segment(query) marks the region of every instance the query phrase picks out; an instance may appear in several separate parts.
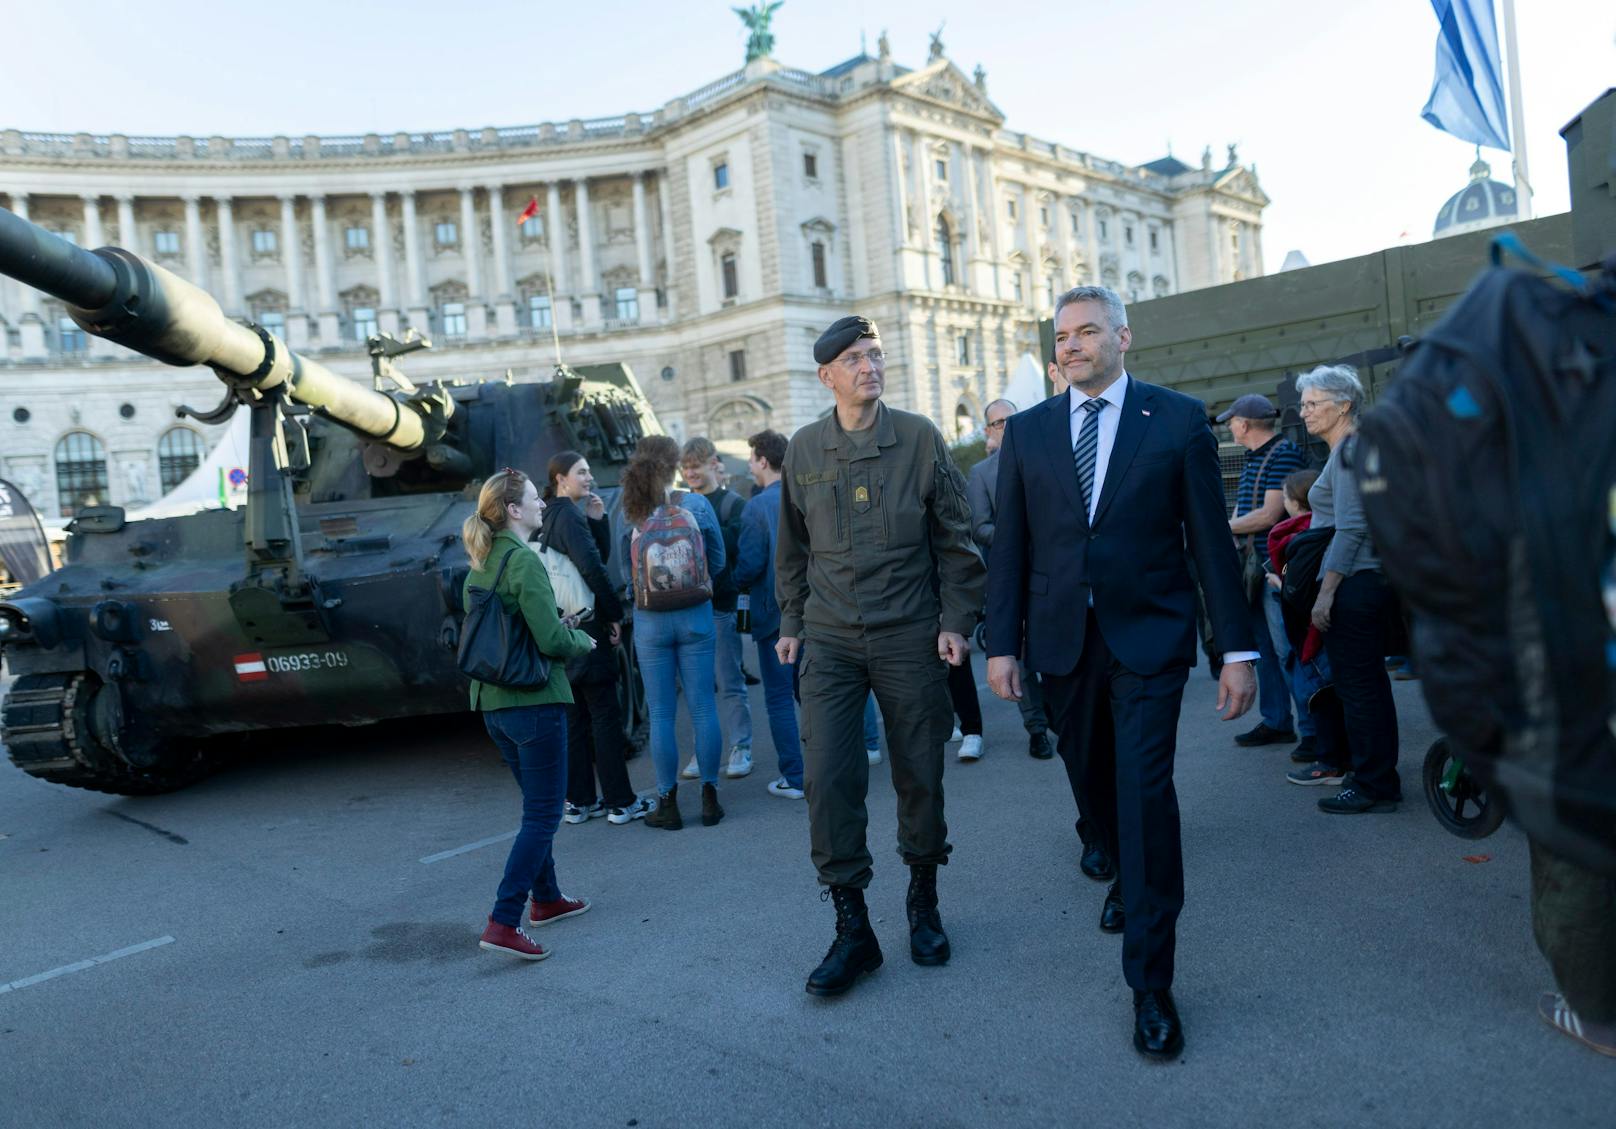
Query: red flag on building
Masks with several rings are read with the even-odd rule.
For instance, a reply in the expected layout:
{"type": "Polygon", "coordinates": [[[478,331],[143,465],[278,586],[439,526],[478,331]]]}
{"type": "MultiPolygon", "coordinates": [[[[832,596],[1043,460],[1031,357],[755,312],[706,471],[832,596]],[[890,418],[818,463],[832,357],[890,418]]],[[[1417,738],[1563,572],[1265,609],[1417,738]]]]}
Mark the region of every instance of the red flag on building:
{"type": "Polygon", "coordinates": [[[539,210],[539,204],[536,196],[533,196],[518,217],[515,224],[519,227],[529,219],[537,215],[539,210]]]}

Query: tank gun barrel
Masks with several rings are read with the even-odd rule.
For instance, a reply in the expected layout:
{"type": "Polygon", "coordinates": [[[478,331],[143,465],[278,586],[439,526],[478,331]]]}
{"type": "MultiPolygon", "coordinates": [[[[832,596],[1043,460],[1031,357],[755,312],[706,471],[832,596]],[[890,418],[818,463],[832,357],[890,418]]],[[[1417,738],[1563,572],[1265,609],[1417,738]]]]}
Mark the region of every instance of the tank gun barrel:
{"type": "Polygon", "coordinates": [[[87,332],[175,366],[207,365],[229,385],[265,391],[281,387],[296,401],[369,438],[401,450],[416,450],[427,441],[426,427],[421,415],[393,397],[358,385],[316,361],[293,352],[274,334],[230,320],[208,292],[122,248],[82,249],[0,207],[0,272],[64,301],[69,316],[87,332]]]}

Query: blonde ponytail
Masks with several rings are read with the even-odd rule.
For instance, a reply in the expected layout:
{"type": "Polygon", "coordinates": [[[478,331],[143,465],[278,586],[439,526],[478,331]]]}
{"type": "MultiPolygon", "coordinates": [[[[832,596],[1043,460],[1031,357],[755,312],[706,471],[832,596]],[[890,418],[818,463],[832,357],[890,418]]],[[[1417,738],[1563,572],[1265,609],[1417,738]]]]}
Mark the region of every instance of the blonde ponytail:
{"type": "Polygon", "coordinates": [[[462,527],[462,538],[473,570],[482,570],[491,550],[494,536],[507,525],[507,505],[520,504],[529,478],[522,472],[508,467],[487,478],[480,490],[475,512],[466,519],[462,527]]]}

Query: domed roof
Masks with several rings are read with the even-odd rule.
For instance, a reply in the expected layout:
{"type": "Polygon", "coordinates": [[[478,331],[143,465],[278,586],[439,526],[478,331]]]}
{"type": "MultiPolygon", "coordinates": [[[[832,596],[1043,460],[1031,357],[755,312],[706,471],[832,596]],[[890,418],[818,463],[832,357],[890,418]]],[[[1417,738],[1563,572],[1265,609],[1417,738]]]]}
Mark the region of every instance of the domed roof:
{"type": "Polygon", "coordinates": [[[1478,156],[1470,171],[1470,183],[1447,200],[1439,211],[1433,228],[1433,237],[1449,236],[1500,225],[1516,219],[1519,213],[1516,191],[1513,186],[1490,179],[1490,166],[1478,156]]]}

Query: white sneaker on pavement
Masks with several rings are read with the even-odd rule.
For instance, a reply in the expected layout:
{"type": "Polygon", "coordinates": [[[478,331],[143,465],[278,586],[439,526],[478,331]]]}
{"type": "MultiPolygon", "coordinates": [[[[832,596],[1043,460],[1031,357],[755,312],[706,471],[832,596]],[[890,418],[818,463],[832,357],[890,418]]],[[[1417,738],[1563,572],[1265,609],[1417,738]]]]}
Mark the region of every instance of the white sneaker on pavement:
{"type": "Polygon", "coordinates": [[[598,800],[588,808],[583,808],[570,803],[564,804],[564,822],[571,824],[580,824],[588,822],[590,819],[606,815],[607,811],[602,801],[598,800]]]}
{"type": "Polygon", "coordinates": [[[948,739],[950,742],[962,740],[962,733],[958,724],[955,724],[951,735],[948,739]]]}
{"type": "Polygon", "coordinates": [[[608,810],[606,818],[610,824],[617,825],[626,824],[636,819],[642,819],[656,808],[656,802],[654,798],[649,796],[637,796],[633,804],[626,808],[612,808],[608,810]]]}
{"type": "Polygon", "coordinates": [[[725,770],[726,777],[733,779],[744,777],[750,774],[753,767],[750,749],[737,746],[731,749],[727,766],[725,770]]]}
{"type": "Polygon", "coordinates": [[[772,795],[792,799],[802,799],[805,794],[802,788],[792,786],[786,778],[782,776],[768,784],[767,789],[772,795]]]}
{"type": "Polygon", "coordinates": [[[983,756],[983,741],[980,735],[973,734],[964,736],[958,754],[958,760],[963,761],[977,761],[983,756]]]}
{"type": "Polygon", "coordinates": [[[868,761],[869,765],[879,765],[882,761],[882,752],[879,746],[873,746],[866,749],[868,761]]]}
{"type": "Polygon", "coordinates": [[[700,770],[697,758],[693,754],[689,761],[680,774],[681,778],[693,780],[699,778],[700,774],[700,770]]]}

